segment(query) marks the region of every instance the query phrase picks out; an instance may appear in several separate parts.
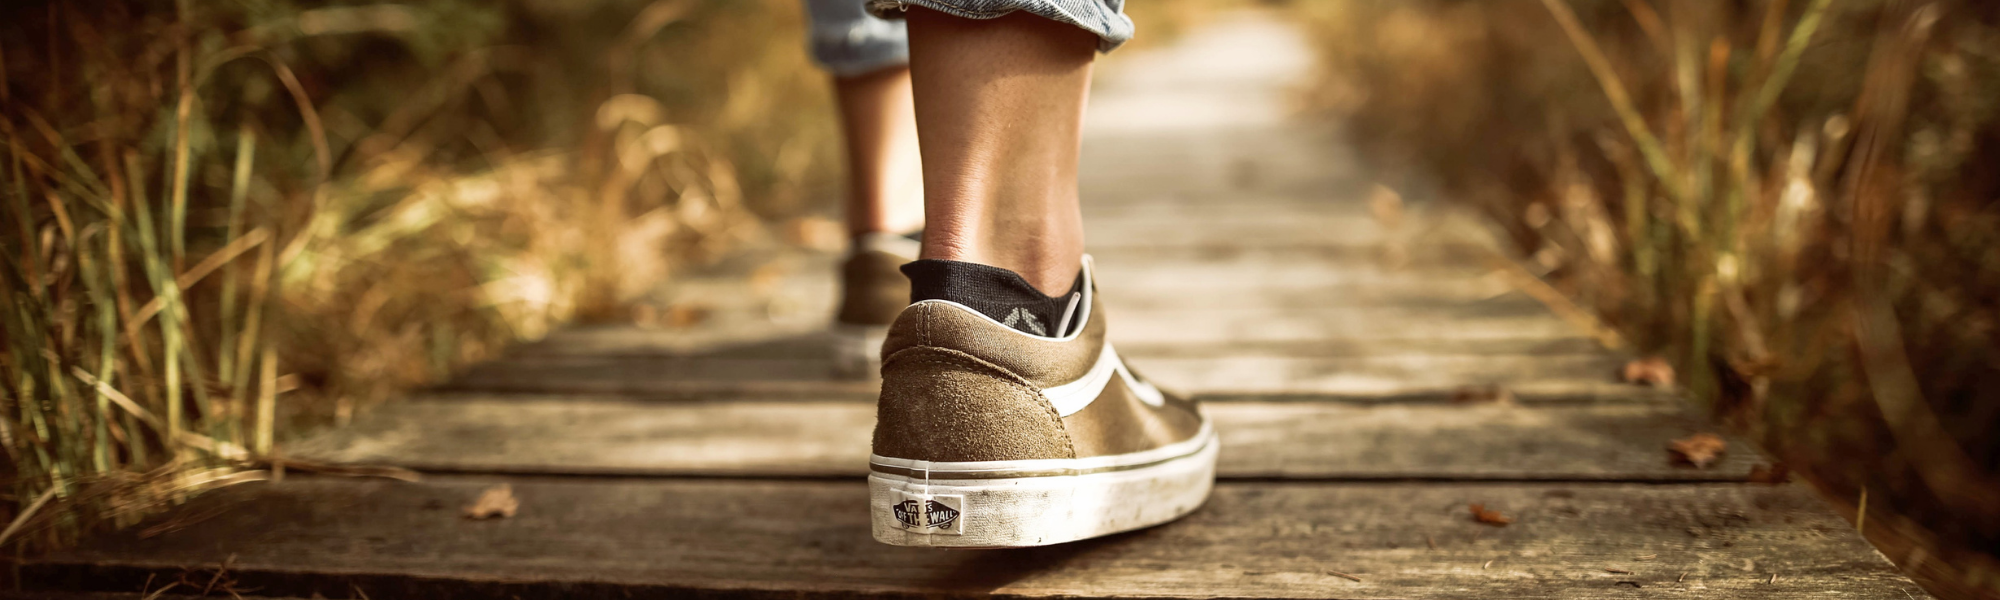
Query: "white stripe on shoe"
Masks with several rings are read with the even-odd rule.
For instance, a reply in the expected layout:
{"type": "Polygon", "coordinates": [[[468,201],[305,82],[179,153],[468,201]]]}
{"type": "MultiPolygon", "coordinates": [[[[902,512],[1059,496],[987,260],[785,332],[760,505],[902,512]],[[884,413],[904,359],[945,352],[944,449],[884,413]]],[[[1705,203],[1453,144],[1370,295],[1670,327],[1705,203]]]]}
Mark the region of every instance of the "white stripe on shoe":
{"type": "Polygon", "coordinates": [[[1091,369],[1078,379],[1069,383],[1043,389],[1042,393],[1055,409],[1060,417],[1067,417],[1084,409],[1098,398],[1114,376],[1122,378],[1126,385],[1142,402],[1155,407],[1161,406],[1164,402],[1163,394],[1149,383],[1139,381],[1126,367],[1111,345],[1106,341],[1091,369]]]}

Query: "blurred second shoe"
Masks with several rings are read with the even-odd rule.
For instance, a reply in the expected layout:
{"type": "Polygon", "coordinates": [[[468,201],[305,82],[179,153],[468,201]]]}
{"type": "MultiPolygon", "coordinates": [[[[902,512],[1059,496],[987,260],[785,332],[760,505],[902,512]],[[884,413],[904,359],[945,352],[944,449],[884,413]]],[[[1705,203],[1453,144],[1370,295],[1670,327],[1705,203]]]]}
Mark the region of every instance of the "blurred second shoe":
{"type": "Polygon", "coordinates": [[[921,244],[910,236],[877,233],[859,237],[853,244],[840,270],[841,299],[834,326],[834,348],[835,370],[842,377],[861,379],[871,377],[879,370],[881,349],[888,327],[910,302],[910,281],[899,269],[902,265],[916,260],[921,244]]]}

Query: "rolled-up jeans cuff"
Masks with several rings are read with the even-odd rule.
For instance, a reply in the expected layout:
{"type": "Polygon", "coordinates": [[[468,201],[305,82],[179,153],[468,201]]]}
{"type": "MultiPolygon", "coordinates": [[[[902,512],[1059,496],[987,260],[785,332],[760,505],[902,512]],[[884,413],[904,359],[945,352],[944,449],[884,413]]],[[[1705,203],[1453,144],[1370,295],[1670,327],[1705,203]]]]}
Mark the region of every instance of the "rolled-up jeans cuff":
{"type": "Polygon", "coordinates": [[[812,55],[830,74],[840,77],[859,75],[890,67],[906,65],[909,59],[906,24],[899,20],[887,20],[871,16],[863,11],[861,4],[864,0],[807,0],[806,6],[812,18],[809,42],[812,55]]]}
{"type": "Polygon", "coordinates": [[[868,0],[867,7],[871,13],[886,19],[899,18],[908,7],[917,6],[964,18],[991,19],[1019,10],[1079,27],[1099,37],[1098,51],[1109,52],[1131,39],[1134,33],[1134,23],[1121,12],[1125,0],[868,0]]]}

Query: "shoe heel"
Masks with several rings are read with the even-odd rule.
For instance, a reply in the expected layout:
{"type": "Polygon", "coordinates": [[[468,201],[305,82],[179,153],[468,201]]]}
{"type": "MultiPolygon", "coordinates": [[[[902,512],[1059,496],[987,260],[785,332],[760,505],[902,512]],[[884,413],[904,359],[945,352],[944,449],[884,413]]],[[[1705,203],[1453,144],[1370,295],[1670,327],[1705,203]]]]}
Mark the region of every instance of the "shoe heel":
{"type": "MultiPolygon", "coordinates": [[[[950,548],[1004,548],[1042,546],[1079,540],[1161,524],[1188,514],[1204,503],[1212,487],[1218,450],[1211,431],[1205,431],[1199,450],[1175,459],[1126,469],[1030,477],[942,479],[930,472],[930,464],[913,461],[888,461],[908,463],[895,469],[913,476],[872,471],[869,480],[872,529],[875,539],[889,545],[950,548]]],[[[954,467],[987,473],[1005,473],[1026,462],[1046,464],[1050,461],[1000,461],[992,463],[950,463],[954,467]]]]}

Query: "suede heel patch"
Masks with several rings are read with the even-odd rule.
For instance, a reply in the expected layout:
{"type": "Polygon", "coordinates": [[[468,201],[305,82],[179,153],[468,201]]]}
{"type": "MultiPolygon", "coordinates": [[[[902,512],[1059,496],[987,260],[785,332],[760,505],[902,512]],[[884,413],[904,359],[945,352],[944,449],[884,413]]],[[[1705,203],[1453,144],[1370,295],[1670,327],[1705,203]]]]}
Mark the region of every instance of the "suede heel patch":
{"type": "Polygon", "coordinates": [[[884,378],[874,442],[876,455],[942,462],[1016,460],[1075,457],[1073,446],[1058,414],[1036,388],[1007,371],[970,355],[945,348],[917,347],[895,352],[883,363],[884,378]]]}

